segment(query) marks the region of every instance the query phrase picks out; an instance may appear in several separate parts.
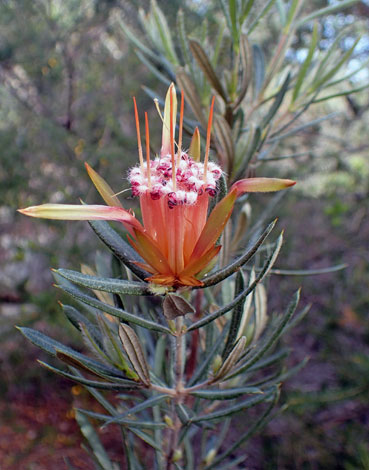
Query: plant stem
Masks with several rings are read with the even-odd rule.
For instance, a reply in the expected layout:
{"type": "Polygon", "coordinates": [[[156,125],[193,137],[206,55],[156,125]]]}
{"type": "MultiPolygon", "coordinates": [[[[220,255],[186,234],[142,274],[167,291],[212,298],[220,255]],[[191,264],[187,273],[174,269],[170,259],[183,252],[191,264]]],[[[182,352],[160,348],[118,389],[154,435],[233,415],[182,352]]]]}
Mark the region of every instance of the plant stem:
{"type": "Polygon", "coordinates": [[[185,343],[183,327],[184,325],[183,317],[178,317],[176,320],[176,329],[175,352],[175,360],[174,365],[175,371],[174,375],[175,379],[174,387],[174,395],[172,392],[172,415],[173,427],[169,430],[170,432],[168,438],[168,450],[166,456],[166,470],[173,470],[173,458],[178,446],[179,435],[182,425],[182,424],[176,412],[176,405],[182,404],[184,397],[184,371],[185,343]]]}

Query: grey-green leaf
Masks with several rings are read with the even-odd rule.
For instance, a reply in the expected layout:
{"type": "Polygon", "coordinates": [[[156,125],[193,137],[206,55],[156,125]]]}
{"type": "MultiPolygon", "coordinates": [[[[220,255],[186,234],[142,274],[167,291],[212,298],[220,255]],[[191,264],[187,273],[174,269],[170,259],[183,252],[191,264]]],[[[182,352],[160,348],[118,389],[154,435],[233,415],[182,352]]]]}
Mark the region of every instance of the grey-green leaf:
{"type": "Polygon", "coordinates": [[[211,400],[227,400],[237,398],[244,395],[251,394],[260,394],[264,393],[260,388],[254,387],[241,387],[237,388],[234,388],[218,390],[196,390],[190,394],[199,398],[211,400]]]}
{"type": "Polygon", "coordinates": [[[71,287],[67,287],[61,286],[60,288],[69,294],[74,298],[80,301],[119,318],[127,322],[133,323],[139,326],[159,332],[171,334],[171,331],[166,327],[135,315],[102,302],[92,297],[75,290],[71,287]]]}
{"type": "Polygon", "coordinates": [[[59,269],[55,272],[68,280],[81,286],[96,290],[119,294],[140,295],[150,294],[146,283],[131,281],[126,280],[93,276],[66,269],[59,269]]]}

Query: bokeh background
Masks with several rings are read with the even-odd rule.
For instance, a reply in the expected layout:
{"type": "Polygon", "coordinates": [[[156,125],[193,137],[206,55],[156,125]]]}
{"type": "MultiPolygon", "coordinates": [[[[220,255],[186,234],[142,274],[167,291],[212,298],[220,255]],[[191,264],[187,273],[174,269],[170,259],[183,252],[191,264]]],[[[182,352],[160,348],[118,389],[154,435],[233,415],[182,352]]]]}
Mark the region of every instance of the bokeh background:
{"type": "MultiPolygon", "coordinates": [[[[44,357],[15,330],[14,325],[33,326],[76,348],[82,348],[61,314],[57,301],[63,301],[63,295],[54,287],[50,267],[65,267],[78,270],[81,263],[94,265],[96,257],[104,259],[104,250],[85,223],[67,223],[29,219],[17,213],[16,208],[48,202],[75,203],[80,197],[89,202],[100,202],[85,173],[83,164],[86,160],[105,177],[117,192],[125,189],[127,168],[136,161],[136,143],[131,96],[136,95],[141,110],[150,110],[153,145],[160,146],[160,126],[151,100],[142,89],[143,85],[155,90],[162,97],[166,89],[139,59],[116,20],[121,14],[133,30],[140,31],[138,8],[149,9],[147,1],[103,0],[1,0],[0,5],[0,319],[0,466],[1,470],[66,469],[63,457],[68,456],[76,468],[89,468],[81,443],[82,439],[73,418],[73,405],[89,400],[83,389],[50,374],[38,366],[36,359],[44,357]]],[[[308,356],[309,363],[283,387],[281,403],[289,405],[245,450],[249,469],[369,469],[368,429],[369,339],[368,312],[369,308],[369,200],[369,92],[365,90],[316,105],[309,111],[311,119],[332,113],[332,118],[301,131],[297,140],[288,143],[295,151],[310,152],[294,163],[293,170],[300,184],[274,209],[286,231],[286,240],[276,267],[281,271],[270,276],[269,312],[282,310],[293,290],[302,285],[302,305],[312,304],[309,314],[285,339],[286,346],[293,349],[291,366],[308,356]],[[308,276],[298,274],[300,270],[318,270],[345,263],[346,269],[308,276]]],[[[322,20],[323,36],[321,47],[328,48],[345,28],[363,36],[347,70],[364,65],[352,82],[353,89],[369,83],[369,71],[365,63],[369,57],[369,3],[363,1],[322,20]]],[[[219,16],[219,3],[215,1],[161,1],[157,2],[166,14],[168,23],[175,28],[178,7],[183,8],[189,29],[200,27],[204,20],[219,16]]],[[[297,35],[286,60],[294,61],[304,54],[303,38],[297,35]]],[[[103,437],[113,455],[119,452],[116,436],[107,429],[103,437]]],[[[257,38],[267,56],[271,31],[264,37],[261,29],[257,38]]],[[[291,164],[280,160],[270,164],[270,172],[281,172],[291,164]]],[[[328,2],[315,0],[306,10],[325,6],[328,2]]],[[[349,34],[342,43],[343,51],[351,46],[349,34]]]]}

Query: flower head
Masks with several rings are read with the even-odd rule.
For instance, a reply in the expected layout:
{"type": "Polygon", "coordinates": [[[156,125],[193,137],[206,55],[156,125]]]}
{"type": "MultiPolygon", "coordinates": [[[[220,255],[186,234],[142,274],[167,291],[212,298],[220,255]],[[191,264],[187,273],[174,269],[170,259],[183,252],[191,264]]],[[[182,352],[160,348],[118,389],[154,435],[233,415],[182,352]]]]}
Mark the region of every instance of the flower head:
{"type": "Polygon", "coordinates": [[[35,217],[71,220],[117,220],[123,223],[129,233],[128,240],[144,260],[140,265],[151,275],[146,279],[155,284],[174,287],[187,286],[201,286],[202,282],[198,277],[218,253],[222,246],[216,244],[232,212],[236,198],[246,192],[277,191],[293,185],[294,181],[269,178],[250,178],[238,181],[231,188],[228,194],[217,204],[208,218],[208,207],[209,199],[217,194],[217,182],[222,175],[221,167],[209,161],[210,140],[214,103],[213,98],[210,110],[208,125],[204,160],[200,163],[200,134],[196,128],[188,153],[182,150],[182,134],[184,99],[181,93],[179,132],[177,142],[175,138],[177,107],[177,99],[174,84],[169,87],[166,97],[164,111],[161,152],[152,160],[150,156],[149,133],[147,113],[145,113],[146,157],[144,161],[137,107],[134,99],[135,118],[138,142],[139,165],[131,169],[128,177],[133,195],[139,197],[142,216],[142,223],[128,211],[123,209],[117,197],[106,182],[86,163],[86,168],[93,182],[108,206],[70,205],[46,204],[21,210],[22,213],[35,217]]]}

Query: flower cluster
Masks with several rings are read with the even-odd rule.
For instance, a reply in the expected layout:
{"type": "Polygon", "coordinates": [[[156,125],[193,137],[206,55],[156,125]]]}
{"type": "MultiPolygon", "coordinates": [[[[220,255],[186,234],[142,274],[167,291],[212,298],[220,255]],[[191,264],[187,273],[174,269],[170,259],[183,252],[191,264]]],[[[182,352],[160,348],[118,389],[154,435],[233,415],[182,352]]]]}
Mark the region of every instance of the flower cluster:
{"type": "Polygon", "coordinates": [[[206,182],[204,182],[204,164],[200,162],[195,162],[186,152],[182,152],[175,173],[176,188],[173,187],[172,163],[171,155],[166,155],[162,157],[158,157],[150,161],[149,166],[144,161],[143,170],[139,165],[131,169],[128,178],[131,184],[132,192],[133,196],[140,196],[147,193],[154,200],[167,196],[167,203],[170,208],[180,204],[195,205],[199,196],[206,192],[211,196],[216,196],[216,183],[222,174],[222,171],[219,166],[212,162],[208,162],[206,182]]]}

